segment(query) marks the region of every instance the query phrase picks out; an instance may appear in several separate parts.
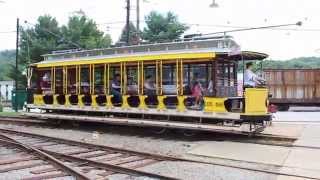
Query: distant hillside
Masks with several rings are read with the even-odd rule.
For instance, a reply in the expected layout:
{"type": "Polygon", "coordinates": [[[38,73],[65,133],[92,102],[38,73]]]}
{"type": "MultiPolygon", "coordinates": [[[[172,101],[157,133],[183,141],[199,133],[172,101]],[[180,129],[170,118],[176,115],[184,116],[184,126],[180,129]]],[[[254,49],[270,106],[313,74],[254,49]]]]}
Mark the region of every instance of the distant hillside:
{"type": "Polygon", "coordinates": [[[9,71],[11,69],[10,65],[14,65],[15,63],[15,50],[6,50],[4,51],[0,51],[0,80],[12,80],[8,77],[9,71]]]}
{"type": "MultiPolygon", "coordinates": [[[[300,58],[296,58],[284,61],[270,60],[263,61],[263,68],[265,69],[269,68],[276,69],[284,69],[297,68],[295,69],[304,68],[320,68],[320,57],[298,57],[300,58]]],[[[7,50],[3,51],[0,51],[0,81],[3,80],[11,80],[8,76],[9,72],[11,68],[15,63],[15,50],[7,50]]],[[[239,65],[239,71],[242,71],[242,67],[243,66],[239,65]]],[[[260,68],[258,64],[256,65],[256,69],[260,68]]]]}
{"type": "Polygon", "coordinates": [[[320,57],[302,57],[298,58],[295,58],[290,60],[284,61],[267,60],[263,62],[263,68],[282,69],[288,69],[295,68],[293,69],[308,68],[320,68],[320,57]]]}

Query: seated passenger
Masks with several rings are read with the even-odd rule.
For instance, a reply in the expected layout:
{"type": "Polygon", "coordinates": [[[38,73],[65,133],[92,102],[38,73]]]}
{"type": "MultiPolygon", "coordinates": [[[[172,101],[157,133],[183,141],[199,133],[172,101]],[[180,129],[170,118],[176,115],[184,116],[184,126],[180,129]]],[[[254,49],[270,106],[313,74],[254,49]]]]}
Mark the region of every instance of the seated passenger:
{"type": "Polygon", "coordinates": [[[104,94],[104,90],[103,86],[95,86],[95,94],[101,95],[104,94]]]}
{"type": "Polygon", "coordinates": [[[146,78],[144,85],[145,94],[149,96],[152,95],[156,95],[156,88],[154,83],[153,82],[151,74],[150,76],[149,74],[146,78]]]}
{"type": "Polygon", "coordinates": [[[52,95],[53,92],[51,90],[51,80],[50,75],[49,73],[45,73],[41,79],[40,84],[41,89],[43,94],[46,95],[52,95]]]}
{"type": "Polygon", "coordinates": [[[244,75],[244,88],[257,87],[257,85],[263,84],[261,83],[265,81],[263,78],[261,78],[254,73],[252,71],[253,64],[254,63],[250,62],[246,64],[246,69],[244,75]]]}
{"type": "Polygon", "coordinates": [[[81,84],[82,93],[86,95],[89,95],[90,93],[90,86],[88,82],[83,82],[79,83],[81,84]]]}
{"type": "Polygon", "coordinates": [[[77,87],[76,82],[75,84],[69,85],[69,90],[70,88],[69,93],[70,94],[72,94],[73,95],[77,93],[77,87]]]}
{"type": "Polygon", "coordinates": [[[115,74],[113,81],[112,79],[111,88],[111,93],[113,96],[114,102],[116,103],[120,103],[121,101],[121,84],[120,79],[121,81],[120,77],[121,78],[119,74],[115,74]]]}
{"type": "Polygon", "coordinates": [[[127,93],[130,95],[136,95],[138,91],[138,87],[136,83],[133,78],[134,77],[128,77],[128,81],[127,85],[128,83],[127,89],[127,93]]]}

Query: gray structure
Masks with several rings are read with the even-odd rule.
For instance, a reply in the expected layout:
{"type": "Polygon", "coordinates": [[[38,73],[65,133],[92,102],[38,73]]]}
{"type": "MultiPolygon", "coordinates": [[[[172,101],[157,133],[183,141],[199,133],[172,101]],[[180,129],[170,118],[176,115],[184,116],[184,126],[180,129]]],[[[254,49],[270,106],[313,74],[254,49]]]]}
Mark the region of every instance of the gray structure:
{"type": "Polygon", "coordinates": [[[12,91],[14,87],[14,81],[0,81],[0,96],[2,101],[5,102],[10,102],[11,100],[12,91]]]}

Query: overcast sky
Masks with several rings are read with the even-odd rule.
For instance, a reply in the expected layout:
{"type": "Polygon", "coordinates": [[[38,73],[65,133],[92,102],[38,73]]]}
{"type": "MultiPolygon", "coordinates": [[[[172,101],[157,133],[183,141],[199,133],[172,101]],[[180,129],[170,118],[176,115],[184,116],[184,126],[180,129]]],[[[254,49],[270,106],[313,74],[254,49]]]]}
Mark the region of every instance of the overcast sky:
{"type": "MultiPolygon", "coordinates": [[[[250,27],[272,25],[294,23],[298,21],[303,21],[303,27],[297,27],[293,26],[279,30],[260,30],[232,33],[243,49],[264,52],[269,54],[271,59],[286,59],[303,56],[320,56],[320,0],[215,0],[219,4],[219,8],[209,8],[210,0],[149,0],[146,2],[141,1],[141,19],[152,10],[156,10],[162,12],[172,11],[179,16],[180,21],[189,24],[191,28],[187,33],[205,33],[229,30],[233,27],[250,27]]],[[[81,9],[91,18],[95,20],[101,30],[111,35],[114,42],[118,40],[120,34],[125,22],[125,0],[21,0],[0,0],[5,2],[0,4],[0,49],[11,49],[15,48],[15,29],[16,18],[20,17],[21,21],[27,20],[34,23],[39,15],[49,14],[57,18],[60,25],[66,23],[69,17],[73,12],[81,9]]],[[[131,15],[133,22],[136,18],[135,9],[135,4],[136,0],[131,0],[133,5],[131,15]]]]}

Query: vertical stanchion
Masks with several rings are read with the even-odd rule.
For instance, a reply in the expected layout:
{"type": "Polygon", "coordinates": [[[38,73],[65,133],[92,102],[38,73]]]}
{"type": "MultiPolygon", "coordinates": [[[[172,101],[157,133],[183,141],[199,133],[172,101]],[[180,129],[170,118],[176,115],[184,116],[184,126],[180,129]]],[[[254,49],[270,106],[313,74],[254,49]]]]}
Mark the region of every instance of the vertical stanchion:
{"type": "Polygon", "coordinates": [[[107,67],[107,95],[110,95],[110,64],[108,64],[107,67]]]}
{"type": "Polygon", "coordinates": [[[106,70],[106,64],[104,64],[104,71],[103,75],[104,79],[104,94],[107,94],[107,83],[106,80],[107,82],[106,74],[107,76],[106,72],[107,68],[106,70]]]}

